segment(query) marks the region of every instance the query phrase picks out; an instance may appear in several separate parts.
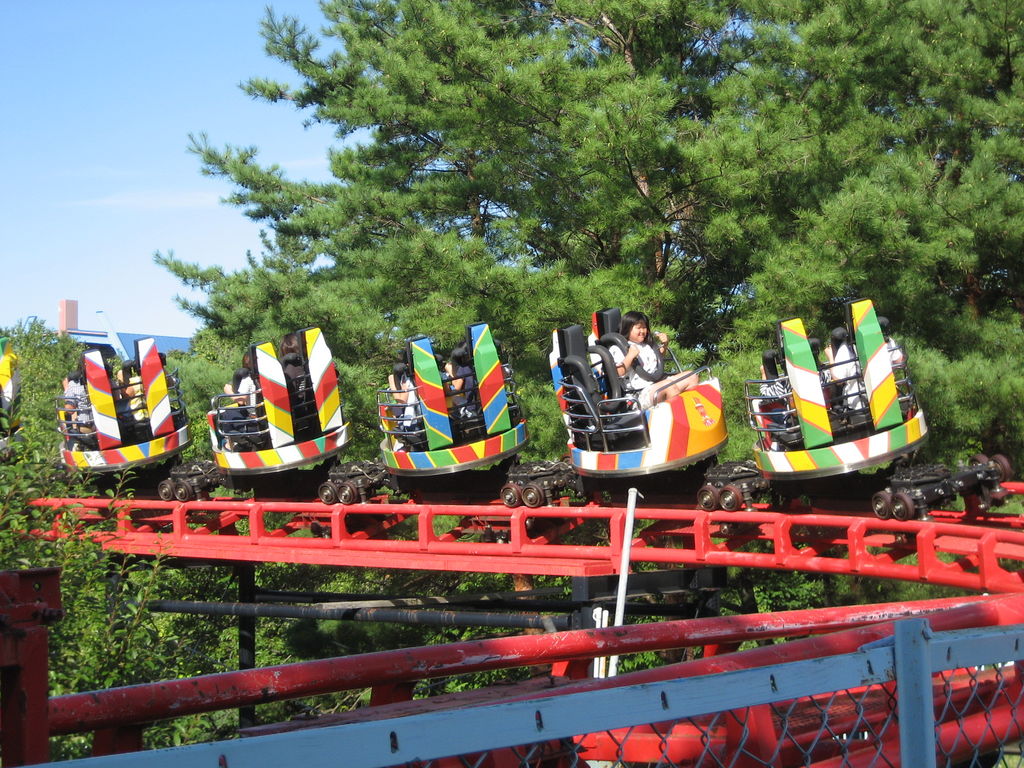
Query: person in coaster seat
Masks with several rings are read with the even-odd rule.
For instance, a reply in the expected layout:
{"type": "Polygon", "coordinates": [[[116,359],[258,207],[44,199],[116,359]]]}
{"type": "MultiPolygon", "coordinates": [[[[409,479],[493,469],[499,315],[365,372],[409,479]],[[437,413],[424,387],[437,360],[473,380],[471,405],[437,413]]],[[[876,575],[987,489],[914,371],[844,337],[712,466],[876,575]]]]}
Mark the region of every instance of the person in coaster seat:
{"type": "Polygon", "coordinates": [[[94,431],[94,427],[91,409],[91,405],[85,384],[86,378],[83,370],[79,368],[70,372],[63,380],[63,403],[68,433],[90,433],[94,431]]]}
{"type": "Polygon", "coordinates": [[[242,366],[233,373],[232,381],[224,385],[224,394],[235,395],[233,405],[221,408],[219,421],[225,448],[234,451],[258,449],[261,445],[260,437],[256,434],[258,430],[255,411],[257,386],[255,382],[251,351],[243,353],[242,366]]]}
{"type": "Polygon", "coordinates": [[[426,450],[426,441],[419,403],[419,397],[407,347],[397,352],[392,368],[392,372],[388,377],[386,394],[392,404],[386,407],[387,416],[382,419],[382,426],[397,439],[395,450],[426,450]]]}
{"type": "Polygon", "coordinates": [[[131,359],[123,364],[116,376],[116,383],[113,389],[115,397],[115,408],[123,439],[131,443],[140,443],[153,439],[148,423],[149,415],[147,410],[142,381],[138,363],[131,359]]]}
{"type": "Polygon", "coordinates": [[[668,339],[666,334],[660,332],[656,334],[657,344],[652,344],[649,319],[644,313],[636,311],[624,313],[620,326],[620,333],[626,340],[629,348],[624,352],[614,345],[610,350],[616,365],[616,371],[625,380],[627,388],[637,392],[640,408],[647,409],[698,385],[698,377],[689,371],[671,375],[665,375],[663,356],[667,350],[668,339]]]}
{"type": "Polygon", "coordinates": [[[446,386],[451,398],[449,410],[452,415],[458,418],[468,419],[479,415],[479,410],[477,406],[478,394],[471,348],[467,341],[462,341],[452,349],[449,362],[445,363],[445,371],[450,378],[446,386]]]}
{"type": "Polygon", "coordinates": [[[826,348],[831,380],[841,387],[839,406],[847,412],[862,411],[867,405],[864,395],[864,386],[860,378],[861,370],[849,338],[849,333],[845,327],[840,326],[833,329],[830,334],[830,345],[826,348]]]}

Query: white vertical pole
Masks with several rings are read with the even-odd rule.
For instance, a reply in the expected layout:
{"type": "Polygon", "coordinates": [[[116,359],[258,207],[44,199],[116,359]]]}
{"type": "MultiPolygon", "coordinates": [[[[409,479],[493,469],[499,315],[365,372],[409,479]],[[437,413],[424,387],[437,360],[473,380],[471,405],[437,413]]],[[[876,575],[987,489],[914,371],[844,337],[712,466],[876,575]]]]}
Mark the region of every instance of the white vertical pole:
{"type": "MultiPolygon", "coordinates": [[[[594,624],[596,628],[604,628],[608,626],[609,620],[609,614],[607,609],[598,606],[592,607],[592,616],[594,624]]],[[[609,657],[596,657],[593,663],[593,676],[596,678],[606,678],[608,674],[609,657]]]]}
{"type": "MultiPolygon", "coordinates": [[[[619,626],[623,624],[624,618],[632,540],[635,521],[635,513],[637,498],[642,496],[636,488],[630,488],[628,492],[627,510],[624,524],[622,549],[620,562],[615,611],[613,626],[619,626]]],[[[618,656],[609,657],[608,677],[613,677],[617,674],[618,656]]]]}

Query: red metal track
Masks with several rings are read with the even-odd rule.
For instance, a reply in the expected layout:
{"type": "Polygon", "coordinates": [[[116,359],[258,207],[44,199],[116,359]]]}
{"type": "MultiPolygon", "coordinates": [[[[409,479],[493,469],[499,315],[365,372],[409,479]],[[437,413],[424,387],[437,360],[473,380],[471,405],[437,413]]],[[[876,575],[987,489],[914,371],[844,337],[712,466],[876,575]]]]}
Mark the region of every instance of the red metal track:
{"type": "MultiPolygon", "coordinates": [[[[572,690],[591,690],[755,667],[849,652],[891,633],[893,619],[927,615],[934,631],[973,627],[1008,625],[1024,622],[1024,603],[1019,596],[988,596],[815,609],[673,621],[613,628],[495,638],[368,653],[66,695],[49,699],[49,734],[54,735],[84,732],[116,726],[140,725],[161,719],[372,686],[385,688],[448,675],[559,663],[555,673],[568,685],[536,693],[530,697],[556,696],[572,690]],[[610,679],[585,679],[589,660],[601,656],[712,645],[735,646],[751,640],[800,637],[824,634],[827,638],[805,639],[645,670],[610,679]]],[[[410,709],[430,709],[429,700],[412,701],[412,686],[392,691],[388,702],[410,701],[410,709]]],[[[350,720],[358,715],[346,712],[334,719],[350,720]]],[[[368,714],[372,720],[377,706],[372,700],[368,714]]]]}
{"type": "MultiPolygon", "coordinates": [[[[39,725],[50,734],[97,732],[99,755],[108,753],[107,737],[115,737],[117,752],[141,749],[139,729],[156,720],[323,693],[374,686],[370,706],[309,721],[293,721],[249,729],[248,735],[279,733],[303,728],[396,718],[414,714],[528,700],[749,669],[852,652],[892,634],[894,617],[928,614],[933,631],[1019,624],[1024,618],[1024,604],[1020,595],[982,598],[960,598],[913,603],[819,609],[759,615],[723,617],[541,635],[498,638],[313,661],[56,697],[39,725]],[[608,679],[570,679],[596,656],[775,637],[791,637],[821,632],[828,634],[644,670],[608,679]],[[412,682],[462,672],[491,670],[560,662],[541,686],[523,683],[412,701],[412,682]]],[[[835,739],[821,739],[823,714],[829,734],[869,729],[884,735],[886,761],[893,764],[899,749],[892,728],[874,728],[893,720],[893,701],[883,687],[844,690],[835,704],[831,692],[782,703],[791,724],[783,737],[773,711],[767,704],[734,711],[724,718],[701,717],[589,734],[579,742],[586,760],[663,762],[666,755],[685,765],[704,752],[706,738],[720,755],[757,755],[760,765],[820,764],[837,753],[835,739]],[[731,722],[746,723],[750,733],[728,727],[731,722]]],[[[935,684],[937,735],[948,755],[970,760],[972,750],[992,751],[1019,720],[1014,704],[1021,683],[1018,666],[1002,671],[1004,696],[992,696],[993,676],[946,676],[935,684]],[[985,727],[1006,722],[1007,728],[985,727]]],[[[877,750],[868,738],[861,754],[851,747],[850,757],[864,757],[864,765],[877,765],[877,750]]],[[[500,763],[496,754],[493,765],[524,765],[519,759],[500,763]]],[[[455,759],[435,762],[442,767],[465,764],[455,759]]],[[[577,765],[577,757],[544,765],[577,765]]]]}
{"type": "MultiPolygon", "coordinates": [[[[42,535],[60,536],[71,528],[96,536],[107,549],[139,555],[161,555],[212,561],[286,562],[323,565],[575,576],[612,574],[618,570],[626,509],[591,505],[508,509],[498,503],[481,505],[372,503],[349,506],[302,502],[217,500],[182,503],[146,500],[118,501],[95,499],[39,499],[32,504],[59,510],[52,529],[42,535]]],[[[810,511],[801,514],[773,511],[760,504],[754,511],[728,512],[680,508],[639,508],[630,561],[691,566],[731,566],[832,573],[926,582],[988,592],[1024,592],[1024,525],[1016,516],[969,517],[957,512],[934,512],[936,520],[904,522],[810,511]]],[[[1012,493],[1024,493],[1024,483],[1005,483],[1012,493]]]]}

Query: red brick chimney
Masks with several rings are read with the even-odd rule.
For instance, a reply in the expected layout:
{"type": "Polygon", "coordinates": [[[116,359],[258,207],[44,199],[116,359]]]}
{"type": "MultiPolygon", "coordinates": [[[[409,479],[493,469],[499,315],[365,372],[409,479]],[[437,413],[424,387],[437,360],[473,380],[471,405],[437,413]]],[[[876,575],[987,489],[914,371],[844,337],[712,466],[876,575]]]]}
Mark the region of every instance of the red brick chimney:
{"type": "Polygon", "coordinates": [[[63,334],[71,330],[77,330],[79,327],[78,322],[78,301],[65,299],[59,301],[58,333],[63,334]]]}

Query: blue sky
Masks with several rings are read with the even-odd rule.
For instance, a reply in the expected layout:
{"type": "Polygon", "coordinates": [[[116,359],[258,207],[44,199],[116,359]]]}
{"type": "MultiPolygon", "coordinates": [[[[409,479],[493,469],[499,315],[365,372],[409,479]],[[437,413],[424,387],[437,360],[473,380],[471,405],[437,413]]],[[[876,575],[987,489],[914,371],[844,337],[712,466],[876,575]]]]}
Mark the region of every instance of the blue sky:
{"type": "MultiPolygon", "coordinates": [[[[78,299],[81,327],[101,328],[96,312],[102,310],[119,331],[190,336],[197,323],[174,303],[175,295],[192,296],[167,272],[153,263],[153,253],[171,251],[182,260],[234,270],[243,265],[247,250],[259,253],[259,226],[219,200],[232,190],[227,182],[201,175],[198,159],[187,151],[189,133],[206,132],[214,145],[257,146],[261,163],[281,165],[291,178],[328,179],[326,149],[336,142],[330,126],[303,127],[303,114],[285,104],[274,105],[251,100],[237,85],[251,76],[268,76],[294,83],[291,71],[265,54],[259,28],[266,2],[175,0],[165,3],[111,0],[87,4],[70,0],[0,0],[0,37],[5,114],[0,133],[5,178],[0,186],[0,263],[4,288],[0,302],[0,329],[35,315],[55,329],[59,299],[78,299]]],[[[316,0],[274,0],[275,13],[296,16],[316,31],[324,22],[316,0]]]]}

